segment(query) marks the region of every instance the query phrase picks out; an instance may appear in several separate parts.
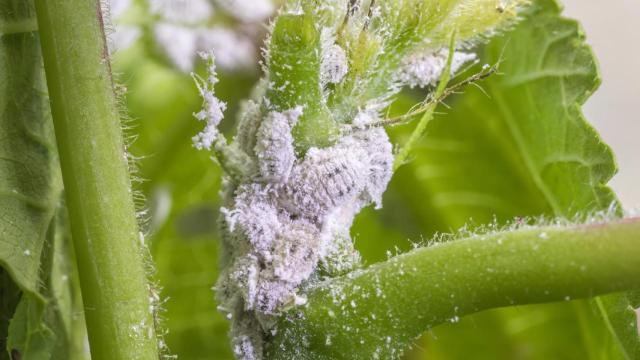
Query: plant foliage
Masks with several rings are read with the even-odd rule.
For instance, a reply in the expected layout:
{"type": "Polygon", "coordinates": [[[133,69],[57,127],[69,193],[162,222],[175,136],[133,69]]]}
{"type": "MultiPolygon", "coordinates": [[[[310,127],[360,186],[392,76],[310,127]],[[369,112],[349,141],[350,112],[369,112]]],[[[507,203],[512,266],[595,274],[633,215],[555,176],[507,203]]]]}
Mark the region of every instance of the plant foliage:
{"type": "MultiPolygon", "coordinates": [[[[344,1],[285,1],[283,13],[274,20],[263,69],[269,76],[254,89],[255,74],[223,73],[215,93],[229,105],[221,130],[231,136],[232,115],[243,109],[238,100],[257,93],[266,98],[269,110],[284,111],[304,104],[305,110],[293,132],[297,153],[334,143],[342,127],[368,105],[390,105],[388,116],[404,115],[429,94],[428,90],[392,91],[395,71],[408,53],[446,48],[455,29],[455,45],[478,52],[479,63],[451,80],[451,86],[487,65],[499,64],[499,72],[445,101],[411,151],[411,159],[395,173],[380,210],[366,209],[357,217],[351,232],[366,265],[352,273],[319,282],[306,289],[308,303],[284,313],[268,342],[267,359],[394,359],[546,359],[551,358],[640,359],[640,344],[634,308],[640,305],[634,293],[590,296],[637,287],[638,263],[632,245],[638,241],[637,225],[618,220],[622,212],[616,196],[606,184],[616,172],[615,156],[583,116],[581,106],[601,83],[597,63],[578,22],[562,17],[558,1],[424,0],[391,1],[368,23],[368,0],[349,10],[340,8],[344,1]],[[344,50],[350,68],[337,83],[327,83],[321,71],[327,28],[331,28],[332,40],[344,50]],[[450,243],[411,250],[426,237],[437,243],[449,239],[437,234],[459,232],[450,243]],[[521,306],[472,313],[494,307],[557,301],[553,303],[521,306]],[[576,228],[568,222],[598,223],[576,228]],[[407,253],[387,259],[392,251],[407,253]],[[586,243],[592,252],[581,252],[586,243]]],[[[86,330],[58,159],[34,8],[30,0],[0,0],[0,359],[85,359],[86,330]]],[[[201,103],[189,77],[168,67],[147,44],[138,44],[122,53],[114,67],[125,74],[128,109],[134,119],[132,153],[146,155],[138,161],[141,190],[147,200],[149,245],[161,291],[168,350],[185,359],[233,359],[226,318],[217,311],[211,287],[218,275],[220,233],[216,230],[222,171],[211,163],[210,155],[194,152],[190,139],[199,126],[190,116],[201,103]]],[[[388,129],[394,143],[405,143],[415,127],[406,124],[388,129]]]]}

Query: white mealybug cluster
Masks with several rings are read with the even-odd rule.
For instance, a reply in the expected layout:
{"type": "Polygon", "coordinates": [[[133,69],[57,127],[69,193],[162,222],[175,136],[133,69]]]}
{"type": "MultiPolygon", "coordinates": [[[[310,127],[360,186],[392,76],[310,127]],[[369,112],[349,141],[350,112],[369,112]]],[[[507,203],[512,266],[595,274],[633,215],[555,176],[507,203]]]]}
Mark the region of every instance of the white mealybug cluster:
{"type": "Polygon", "coordinates": [[[332,44],[323,50],[321,61],[321,80],[322,84],[335,84],[340,83],[348,71],[348,60],[345,51],[338,44],[332,44]]]}
{"type": "Polygon", "coordinates": [[[227,105],[216,97],[214,91],[214,87],[218,80],[216,75],[216,71],[213,53],[208,52],[199,54],[207,63],[208,67],[208,75],[207,79],[202,79],[194,74],[193,76],[198,88],[200,94],[204,101],[204,106],[202,110],[194,115],[197,119],[206,123],[204,130],[192,138],[194,145],[197,149],[206,149],[210,150],[212,146],[219,138],[219,133],[217,127],[224,116],[224,112],[227,105]]]}
{"type": "Polygon", "coordinates": [[[298,119],[302,114],[302,107],[298,107],[282,113],[273,111],[268,114],[262,121],[258,128],[256,136],[256,143],[254,151],[258,159],[259,170],[263,180],[271,182],[283,182],[287,180],[293,166],[295,159],[294,141],[291,132],[298,119]]]}
{"type": "MultiPolygon", "coordinates": [[[[226,105],[215,97],[213,88],[217,81],[212,53],[202,55],[209,65],[209,78],[202,79],[194,75],[200,93],[204,100],[204,109],[194,116],[206,123],[205,130],[192,139],[198,149],[214,149],[225,170],[219,227],[223,243],[222,271],[216,285],[219,308],[230,319],[234,353],[242,360],[262,360],[263,345],[275,329],[275,321],[286,309],[305,303],[304,290],[326,276],[336,276],[353,270],[361,262],[350,235],[353,220],[363,207],[373,204],[380,208],[383,194],[391,178],[394,159],[392,146],[384,129],[377,126],[381,110],[389,104],[386,98],[369,100],[344,126],[345,132],[333,139],[331,146],[307,148],[303,153],[295,147],[294,129],[297,123],[305,120],[305,106],[294,106],[289,109],[276,109],[263,95],[270,84],[266,81],[258,84],[255,98],[242,104],[237,132],[232,144],[228,145],[217,129],[226,105]]],[[[394,85],[423,86],[435,84],[445,69],[448,55],[446,49],[435,52],[418,54],[405,58],[394,85]]],[[[348,70],[347,54],[336,42],[331,29],[325,29],[322,36],[321,88],[330,92],[326,85],[342,81],[348,70]]],[[[456,72],[464,63],[476,59],[474,54],[454,53],[451,72],[456,72]]]]}
{"type": "MultiPolygon", "coordinates": [[[[449,53],[449,49],[442,49],[437,51],[419,52],[411,55],[403,59],[399,71],[396,75],[396,79],[402,84],[411,87],[425,87],[435,85],[439,80],[447,65],[447,61],[449,53]]],[[[451,74],[457,72],[464,64],[477,59],[476,55],[472,53],[458,52],[454,52],[451,67],[451,74]]]]}
{"type": "Polygon", "coordinates": [[[300,106],[286,111],[265,111],[262,117],[255,117],[257,106],[248,102],[245,115],[260,122],[256,131],[241,134],[243,139],[252,133],[256,137],[252,155],[256,158],[258,171],[237,182],[229,181],[226,202],[221,211],[220,226],[224,240],[224,255],[223,270],[216,285],[219,307],[232,322],[232,334],[236,355],[242,359],[261,359],[263,341],[272,329],[274,320],[284,309],[306,302],[299,290],[314,279],[327,275],[337,275],[351,270],[359,264],[359,257],[353,246],[349,232],[354,218],[362,208],[374,202],[378,203],[391,177],[393,160],[392,147],[384,130],[379,128],[362,129],[341,137],[331,146],[323,148],[311,148],[302,156],[296,154],[291,131],[304,111],[300,106]]]}

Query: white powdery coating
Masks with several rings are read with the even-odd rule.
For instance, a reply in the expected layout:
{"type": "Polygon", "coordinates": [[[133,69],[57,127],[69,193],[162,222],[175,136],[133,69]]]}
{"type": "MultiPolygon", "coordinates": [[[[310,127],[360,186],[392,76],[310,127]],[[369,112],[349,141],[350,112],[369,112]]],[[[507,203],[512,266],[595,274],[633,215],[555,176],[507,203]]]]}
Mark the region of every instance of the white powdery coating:
{"type": "Polygon", "coordinates": [[[273,263],[273,273],[277,279],[281,279],[291,283],[296,286],[311,276],[319,258],[318,249],[320,245],[320,232],[316,225],[304,219],[297,219],[285,222],[278,235],[278,240],[274,251],[275,259],[280,260],[273,263]]]}
{"type": "Polygon", "coordinates": [[[256,133],[261,121],[261,117],[262,113],[260,104],[252,100],[249,100],[241,103],[238,120],[237,131],[234,140],[242,150],[249,154],[253,154],[253,149],[256,142],[256,133]]]}
{"type": "Polygon", "coordinates": [[[392,146],[383,128],[375,128],[367,131],[358,132],[352,136],[363,148],[368,157],[368,176],[369,180],[366,184],[365,189],[370,201],[374,202],[379,210],[382,206],[382,197],[392,176],[392,171],[394,159],[392,146]]]}
{"type": "Polygon", "coordinates": [[[354,269],[360,262],[360,255],[355,249],[349,233],[354,219],[361,209],[366,203],[360,199],[356,198],[333,210],[325,217],[321,234],[324,247],[323,251],[324,255],[321,260],[322,269],[331,276],[336,276],[354,269]]]}
{"type": "Polygon", "coordinates": [[[260,252],[267,252],[273,247],[275,239],[280,229],[280,225],[276,208],[271,204],[264,202],[254,202],[250,204],[241,204],[237,203],[234,209],[225,213],[226,219],[230,226],[230,231],[237,231],[235,238],[237,242],[246,242],[246,244],[234,244],[239,247],[244,246],[246,251],[253,250],[260,252]]]}
{"type": "Polygon", "coordinates": [[[276,183],[281,183],[287,180],[296,159],[294,145],[294,140],[291,132],[298,119],[302,114],[302,107],[298,107],[281,113],[274,111],[270,112],[262,121],[258,129],[256,136],[257,141],[254,148],[254,152],[258,160],[259,170],[263,180],[276,183]]]}
{"type": "MultiPolygon", "coordinates": [[[[432,51],[413,54],[403,59],[400,69],[396,76],[397,80],[401,83],[410,87],[425,87],[433,85],[437,83],[446,67],[449,52],[448,49],[442,49],[434,52],[432,51]]],[[[455,52],[452,59],[451,72],[452,76],[457,71],[465,64],[476,59],[476,55],[472,53],[455,52]]]]}
{"type": "Polygon", "coordinates": [[[326,84],[331,83],[335,84],[340,83],[348,71],[348,62],[346,53],[338,44],[333,44],[322,50],[323,51],[321,62],[321,80],[322,84],[326,84]]]}
{"type": "Polygon", "coordinates": [[[149,4],[151,12],[160,16],[165,20],[175,23],[184,24],[195,24],[206,21],[208,19],[213,15],[214,10],[211,4],[206,0],[150,0],[149,4]]]}
{"type": "Polygon", "coordinates": [[[233,351],[238,359],[249,360],[257,360],[262,359],[262,343],[263,341],[259,323],[254,317],[246,313],[240,312],[234,318],[231,335],[233,340],[233,351]]]}
{"type": "Polygon", "coordinates": [[[226,11],[235,17],[239,20],[247,22],[255,22],[264,20],[273,14],[275,10],[275,7],[271,0],[216,0],[216,3],[226,11]]]}
{"type": "Polygon", "coordinates": [[[216,72],[213,53],[200,53],[200,55],[208,64],[208,76],[206,80],[201,79],[193,75],[200,94],[204,101],[203,109],[194,115],[198,120],[206,122],[204,130],[192,138],[195,147],[200,150],[205,149],[210,150],[213,144],[217,139],[219,135],[217,127],[224,116],[224,112],[226,109],[226,104],[216,97],[214,91],[214,87],[218,80],[216,72]]]}
{"type": "Polygon", "coordinates": [[[245,311],[256,311],[261,314],[273,315],[285,304],[293,300],[297,286],[311,275],[318,260],[317,250],[320,240],[319,230],[314,224],[302,218],[294,219],[287,213],[280,210],[276,198],[279,194],[267,185],[253,183],[242,185],[237,189],[233,207],[229,209],[223,208],[222,212],[232,237],[235,260],[218,284],[218,296],[225,308],[241,308],[245,311]]]}
{"type": "MultiPolygon", "coordinates": [[[[352,243],[349,232],[354,218],[362,208],[374,202],[379,203],[391,176],[393,161],[392,148],[384,129],[361,129],[339,139],[332,147],[309,149],[302,159],[295,156],[291,131],[303,109],[298,107],[284,112],[270,112],[261,118],[247,117],[260,122],[257,131],[244,131],[240,137],[248,144],[252,132],[256,140],[254,150],[258,162],[259,174],[245,179],[234,187],[229,194],[227,206],[222,209],[221,230],[223,234],[225,259],[224,268],[216,285],[218,301],[231,320],[234,349],[240,359],[261,359],[262,344],[267,333],[273,329],[275,318],[287,307],[305,303],[298,293],[300,287],[314,278],[314,274],[337,275],[354,269],[359,263],[359,256],[352,243]]],[[[257,110],[256,104],[249,104],[250,114],[257,110]]],[[[370,110],[365,117],[375,117],[374,111],[370,110]]]]}
{"type": "Polygon", "coordinates": [[[367,181],[367,174],[366,163],[362,160],[368,157],[359,147],[346,148],[340,143],[333,147],[321,149],[313,148],[309,149],[303,161],[292,173],[290,183],[286,185],[285,198],[285,206],[303,216],[311,218],[324,215],[330,209],[339,205],[363,191],[367,181]]]}

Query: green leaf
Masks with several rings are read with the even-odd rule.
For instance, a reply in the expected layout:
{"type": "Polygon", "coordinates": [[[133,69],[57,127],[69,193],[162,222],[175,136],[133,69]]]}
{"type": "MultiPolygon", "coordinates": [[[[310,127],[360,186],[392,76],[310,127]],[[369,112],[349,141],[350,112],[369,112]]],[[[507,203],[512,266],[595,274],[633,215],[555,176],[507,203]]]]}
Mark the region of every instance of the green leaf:
{"type": "MultiPolygon", "coordinates": [[[[400,192],[406,206],[425,222],[423,228],[426,233],[456,229],[466,224],[504,224],[512,219],[534,216],[581,218],[595,211],[605,211],[618,205],[615,196],[606,184],[615,172],[616,168],[612,153],[582,116],[580,107],[600,83],[596,61],[577,22],[559,17],[560,9],[555,1],[536,1],[527,12],[526,19],[511,32],[490,42],[484,50],[482,61],[490,64],[502,60],[501,76],[496,76],[481,84],[486,93],[475,88],[450,102],[451,109],[443,109],[447,114],[438,118],[429,127],[423,150],[417,153],[413,163],[400,171],[391,191],[400,192]]],[[[605,350],[590,345],[589,339],[597,339],[593,343],[614,348],[609,350],[617,357],[632,358],[638,343],[637,333],[629,329],[629,324],[635,324],[635,315],[629,312],[621,319],[622,312],[608,305],[625,301],[617,295],[606,301],[600,297],[600,306],[586,307],[581,304],[564,305],[566,312],[574,314],[573,321],[561,321],[567,332],[581,334],[583,341],[561,342],[548,331],[545,342],[557,345],[556,352],[574,344],[574,353],[584,352],[586,356],[596,357],[605,350]]],[[[503,319],[496,322],[507,328],[508,317],[494,313],[503,319]]],[[[548,323],[559,323],[557,314],[550,313],[548,323]]],[[[429,341],[427,348],[440,341],[446,342],[440,335],[438,340],[429,341]]],[[[536,344],[535,335],[530,333],[529,341],[536,344]]],[[[464,323],[452,327],[464,331],[464,323]]],[[[507,332],[515,340],[520,335],[507,332]]],[[[494,326],[494,333],[505,333],[494,326]]]]}
{"type": "MultiPolygon", "coordinates": [[[[37,286],[40,257],[47,229],[52,220],[62,187],[57,158],[44,76],[37,35],[32,31],[0,34],[0,214],[0,264],[22,290],[35,296],[38,292],[37,286]]],[[[15,0],[3,3],[0,13],[0,21],[16,21],[33,18],[35,12],[29,2],[15,0]]]]}
{"type": "Polygon", "coordinates": [[[618,357],[627,360],[640,358],[640,341],[638,332],[636,306],[634,306],[630,298],[631,294],[624,293],[594,298],[591,302],[599,310],[598,314],[613,343],[611,346],[618,357]]]}
{"type": "Polygon", "coordinates": [[[584,42],[584,36],[576,21],[559,18],[557,6],[550,1],[539,1],[529,12],[529,21],[522,22],[513,32],[494,40],[486,47],[482,62],[494,63],[502,59],[501,76],[496,76],[481,84],[488,94],[473,88],[450,104],[452,108],[433,122],[429,128],[424,150],[416,154],[416,161],[403,171],[413,179],[419,179],[420,189],[431,194],[431,203],[450,225],[458,227],[473,219],[479,223],[491,223],[494,215],[503,222],[517,216],[553,215],[569,217],[607,208],[617,200],[606,182],[612,177],[616,168],[611,152],[581,115],[580,106],[598,85],[600,80],[591,50],[584,42]]]}
{"type": "Polygon", "coordinates": [[[72,249],[68,248],[70,241],[65,231],[64,214],[66,210],[58,207],[62,192],[62,186],[49,107],[39,42],[35,24],[35,15],[32,3],[28,1],[4,1],[0,6],[0,136],[0,352],[0,358],[47,359],[80,359],[85,334],[81,303],[77,287],[72,249]]]}
{"type": "Polygon", "coordinates": [[[5,359],[8,355],[6,352],[6,340],[8,336],[8,332],[9,322],[14,313],[20,299],[21,294],[20,290],[10,277],[8,273],[1,268],[0,269],[0,359],[5,359]]]}
{"type": "Polygon", "coordinates": [[[60,209],[59,214],[49,230],[42,257],[41,279],[39,289],[46,301],[27,294],[23,295],[11,321],[9,329],[8,348],[14,357],[19,356],[24,359],[37,359],[41,360],[52,359],[86,359],[88,354],[83,350],[86,333],[83,314],[83,310],[74,258],[72,251],[70,238],[66,231],[68,227],[64,213],[64,209],[60,209]]]}
{"type": "Polygon", "coordinates": [[[582,301],[569,304],[565,302],[513,307],[488,311],[461,318],[460,322],[441,325],[436,327],[426,334],[407,358],[412,360],[425,359],[458,359],[462,360],[471,358],[479,360],[515,359],[617,359],[619,354],[613,346],[611,337],[606,335],[608,330],[599,324],[597,311],[587,302],[582,301]],[[461,337],[465,339],[465,346],[459,346],[461,337]]]}
{"type": "Polygon", "coordinates": [[[416,52],[431,50],[438,50],[448,47],[452,33],[456,33],[456,41],[460,44],[473,44],[485,37],[505,28],[517,18],[517,10],[527,1],[519,0],[406,0],[381,2],[369,1],[359,1],[346,20],[335,25],[339,28],[337,41],[345,48],[349,59],[349,71],[343,81],[335,86],[335,91],[331,93],[327,103],[336,121],[350,123],[358,112],[366,106],[384,102],[389,95],[389,89],[394,87],[399,64],[403,58],[416,52]]]}

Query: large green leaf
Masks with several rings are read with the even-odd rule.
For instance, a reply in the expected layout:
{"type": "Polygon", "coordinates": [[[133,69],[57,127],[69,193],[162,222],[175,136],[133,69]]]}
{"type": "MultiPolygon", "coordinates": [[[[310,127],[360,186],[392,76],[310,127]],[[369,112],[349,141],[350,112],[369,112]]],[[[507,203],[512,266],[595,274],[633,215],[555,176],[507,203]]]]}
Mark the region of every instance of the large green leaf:
{"type": "Polygon", "coordinates": [[[17,26],[21,24],[30,24],[35,14],[29,1],[2,1],[0,9],[0,19],[4,33],[0,34],[0,239],[0,265],[9,273],[20,288],[32,294],[37,294],[38,271],[40,264],[40,256],[46,233],[54,214],[61,190],[61,182],[50,115],[38,38],[34,27],[17,26]]]}
{"type": "Polygon", "coordinates": [[[14,358],[46,360],[66,359],[73,360],[87,359],[88,355],[83,348],[86,334],[83,312],[76,268],[69,235],[67,231],[68,225],[66,221],[65,210],[62,208],[50,226],[43,251],[39,285],[39,290],[46,301],[27,294],[23,295],[12,319],[9,327],[8,348],[14,358]]]}
{"type": "Polygon", "coordinates": [[[9,322],[14,313],[20,298],[21,293],[19,289],[12,280],[7,272],[0,268],[0,359],[4,359],[7,355],[5,352],[6,346],[6,340],[8,336],[8,332],[9,322]]]}
{"type": "MultiPolygon", "coordinates": [[[[616,203],[616,198],[606,183],[615,172],[615,164],[610,150],[583,117],[579,108],[600,83],[594,55],[585,43],[582,30],[575,21],[559,17],[560,8],[553,0],[536,1],[526,14],[526,19],[511,32],[492,41],[484,49],[483,64],[504,60],[501,68],[502,76],[496,76],[482,84],[486,94],[475,88],[450,103],[451,109],[441,109],[448,114],[436,119],[429,128],[429,133],[411,165],[401,169],[391,188],[391,207],[380,214],[380,218],[400,204],[408,207],[426,234],[457,229],[466,224],[503,224],[511,219],[538,215],[574,217],[605,210],[616,203]]],[[[537,358],[569,352],[577,358],[636,358],[638,339],[633,313],[628,310],[628,301],[622,295],[594,300],[596,306],[587,306],[583,303],[560,304],[546,312],[536,307],[492,312],[452,326],[446,331],[436,330],[439,339],[426,341],[426,352],[434,358],[467,358],[476,351],[438,345],[447,343],[447,338],[460,340],[469,332],[493,344],[508,342],[515,347],[531,349],[517,357],[500,346],[482,348],[489,358],[537,358]],[[548,327],[542,326],[535,331],[513,331],[509,323],[530,319],[535,311],[548,327]],[[561,329],[566,338],[555,337],[553,329],[561,329]]],[[[396,135],[401,139],[404,133],[401,129],[396,135]]]]}
{"type": "Polygon", "coordinates": [[[30,1],[6,0],[0,2],[0,309],[0,358],[49,359],[80,359],[84,330],[82,315],[69,236],[65,236],[64,208],[57,208],[63,191],[50,113],[38,36],[36,30],[35,12],[30,1]]]}

